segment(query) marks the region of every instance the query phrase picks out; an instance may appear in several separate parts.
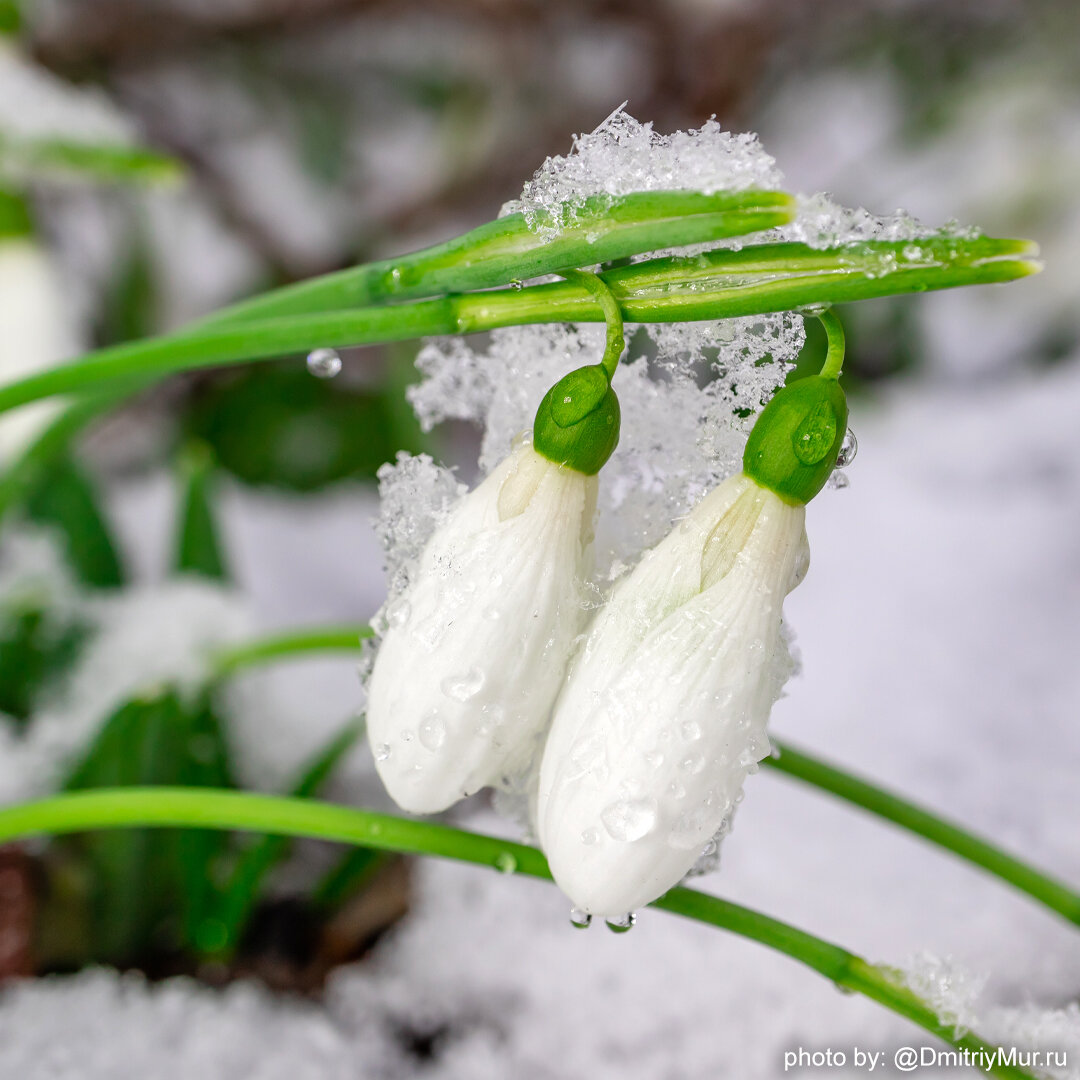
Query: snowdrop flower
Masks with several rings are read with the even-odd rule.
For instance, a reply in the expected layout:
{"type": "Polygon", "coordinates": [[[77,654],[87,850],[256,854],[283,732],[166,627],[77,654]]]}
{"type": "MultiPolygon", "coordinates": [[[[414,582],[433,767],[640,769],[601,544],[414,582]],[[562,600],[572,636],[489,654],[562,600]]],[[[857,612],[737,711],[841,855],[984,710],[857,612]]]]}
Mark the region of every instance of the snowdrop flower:
{"type": "MultiPolygon", "coordinates": [[[[0,382],[11,382],[53,365],[77,352],[70,316],[50,258],[33,237],[29,216],[21,199],[0,190],[0,382]]],[[[38,434],[59,408],[55,401],[45,401],[26,406],[0,417],[0,462],[9,462],[38,434]]]]}
{"type": "Polygon", "coordinates": [[[556,881],[577,907],[590,914],[619,917],[659,897],[683,878],[715,835],[727,826],[749,769],[770,751],[765,723],[785,677],[786,648],[781,635],[782,601],[808,568],[804,505],[820,488],[834,465],[846,427],[847,406],[834,378],[815,376],[784,388],[763,411],[747,444],[743,471],[713,490],[619,583],[590,630],[556,706],[541,765],[535,807],[535,827],[556,881]]]}
{"type": "Polygon", "coordinates": [[[546,396],[538,412],[532,441],[524,441],[473,491],[464,497],[430,538],[404,594],[387,608],[385,633],[369,680],[368,731],[379,773],[390,795],[404,809],[420,813],[438,812],[483,787],[506,785],[534,759],[586,615],[581,589],[589,568],[597,487],[596,474],[618,441],[619,409],[607,376],[600,368],[583,368],[562,379],[546,396]]]}

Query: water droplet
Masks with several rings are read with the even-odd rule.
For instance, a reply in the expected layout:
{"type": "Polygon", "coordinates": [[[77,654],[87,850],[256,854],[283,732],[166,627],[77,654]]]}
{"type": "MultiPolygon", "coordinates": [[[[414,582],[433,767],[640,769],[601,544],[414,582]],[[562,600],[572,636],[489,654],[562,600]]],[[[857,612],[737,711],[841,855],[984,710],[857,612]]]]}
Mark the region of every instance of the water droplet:
{"type": "Polygon", "coordinates": [[[704,770],[706,763],[705,756],[697,752],[689,755],[681,761],[679,765],[680,769],[693,775],[697,775],[704,770]]]}
{"type": "Polygon", "coordinates": [[[664,755],[658,751],[653,751],[644,753],[644,761],[654,769],[660,768],[664,761],[664,755]]]}
{"type": "Polygon", "coordinates": [[[502,852],[496,857],[495,866],[500,873],[511,874],[515,872],[517,868],[517,860],[515,856],[509,852],[502,852]]]}
{"type": "Polygon", "coordinates": [[[433,712],[421,722],[418,731],[419,741],[427,750],[434,751],[443,746],[446,736],[446,725],[437,712],[433,712]]]}
{"type": "Polygon", "coordinates": [[[850,465],[855,458],[858,450],[858,445],[856,437],[853,431],[849,427],[846,432],[839,451],[836,463],[836,468],[844,468],[850,465]]]}
{"type": "Polygon", "coordinates": [[[386,743],[380,743],[374,747],[374,756],[377,761],[384,761],[390,758],[391,752],[391,747],[386,743]]]}
{"type": "Polygon", "coordinates": [[[619,841],[632,842],[642,838],[655,827],[657,818],[657,805],[654,799],[647,798],[624,798],[610,805],[601,813],[602,824],[612,838],[619,841]]]}
{"type": "Polygon", "coordinates": [[[482,671],[476,668],[471,668],[461,676],[449,676],[442,680],[441,687],[443,693],[450,698],[462,702],[468,701],[478,693],[484,685],[485,677],[482,671]]]}
{"type": "Polygon", "coordinates": [[[626,933],[635,925],[636,917],[634,913],[629,913],[619,916],[614,916],[605,920],[608,929],[615,933],[626,933]]]}
{"type": "Polygon", "coordinates": [[[306,362],[307,369],[313,375],[319,378],[326,379],[334,377],[342,370],[342,360],[337,351],[331,348],[318,348],[309,353],[306,362]]]}
{"type": "Polygon", "coordinates": [[[683,738],[689,741],[694,741],[700,739],[702,735],[702,730],[700,724],[693,720],[686,720],[680,726],[680,732],[683,738]]]}
{"type": "Polygon", "coordinates": [[[573,927],[580,929],[587,929],[591,925],[592,919],[592,915],[577,907],[571,909],[569,918],[573,927]]]}
{"type": "Polygon", "coordinates": [[[600,834],[598,829],[591,827],[582,831],[581,836],[581,842],[588,846],[594,845],[600,840],[600,834]]]}
{"type": "Polygon", "coordinates": [[[847,475],[843,472],[838,470],[833,472],[829,479],[829,486],[834,489],[839,490],[845,489],[850,485],[850,481],[847,475]]]}
{"type": "Polygon", "coordinates": [[[515,290],[521,290],[523,287],[523,280],[514,278],[509,283],[510,287],[515,290]]]}

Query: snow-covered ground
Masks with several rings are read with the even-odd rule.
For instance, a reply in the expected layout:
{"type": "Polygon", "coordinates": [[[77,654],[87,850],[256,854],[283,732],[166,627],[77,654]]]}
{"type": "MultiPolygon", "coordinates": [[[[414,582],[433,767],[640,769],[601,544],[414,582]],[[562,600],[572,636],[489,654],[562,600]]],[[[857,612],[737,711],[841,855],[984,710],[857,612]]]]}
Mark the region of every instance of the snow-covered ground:
{"type": "MultiPolygon", "coordinates": [[[[788,603],[805,667],[773,714],[773,731],[912,794],[1071,881],[1080,881],[1080,792],[1073,763],[1080,758],[1080,675],[1074,661],[1080,593],[1080,458],[1074,438],[1080,411],[1080,370],[1071,365],[968,389],[914,383],[876,403],[855,401],[852,419],[861,446],[846,490],[826,492],[809,510],[812,570],[788,603]]],[[[246,986],[220,993],[181,982],[152,987],[103,972],[13,986],[0,999],[0,1077],[24,1080],[112,1077],[469,1077],[734,1077],[751,1080],[782,1075],[785,1050],[929,1045],[929,1037],[864,999],[848,996],[786,958],[728,934],[647,910],[629,935],[571,929],[565,901],[552,886],[447,863],[418,864],[416,907],[367,964],[338,973],[323,1005],[275,1000],[246,986]],[[420,1061],[415,1047],[430,1042],[432,1056],[420,1061]]],[[[768,770],[752,778],[718,872],[701,884],[881,961],[903,963],[923,949],[990,977],[978,1011],[984,1032],[1012,1043],[1016,1022],[1001,1007],[1061,1008],[1080,997],[1080,936],[1065,923],[997,882],[895,830],[768,770]]],[[[313,501],[319,529],[280,529],[285,501],[263,495],[229,500],[229,534],[247,546],[247,582],[268,621],[276,621],[284,574],[290,595],[304,598],[296,621],[366,616],[378,593],[378,559],[357,505],[334,495],[313,501]]],[[[274,677],[316,721],[348,706],[353,665],[344,660],[292,666],[274,677]]],[[[1043,1044],[1072,1050],[1069,1075],[1080,1075],[1080,1020],[1075,1013],[1046,1022],[1043,1044]]],[[[461,815],[475,829],[507,829],[491,812],[474,805],[461,815]]],[[[145,487],[119,493],[131,523],[148,497],[145,487]]],[[[354,798],[367,787],[358,765],[354,798]]]]}

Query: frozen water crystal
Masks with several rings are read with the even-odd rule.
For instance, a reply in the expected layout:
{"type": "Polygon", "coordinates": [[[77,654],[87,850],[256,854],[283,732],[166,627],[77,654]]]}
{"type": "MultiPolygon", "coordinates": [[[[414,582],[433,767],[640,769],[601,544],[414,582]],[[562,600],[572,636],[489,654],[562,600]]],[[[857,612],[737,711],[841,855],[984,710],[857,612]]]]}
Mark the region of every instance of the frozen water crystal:
{"type": "Polygon", "coordinates": [[[714,118],[706,122],[700,130],[661,135],[654,131],[651,123],[641,124],[620,107],[592,133],[575,137],[570,155],[548,158],[524,189],[520,200],[506,205],[504,212],[521,211],[531,227],[542,233],[556,233],[559,226],[573,220],[575,210],[590,195],[618,196],[637,191],[694,190],[706,193],[751,188],[777,189],[782,185],[782,176],[754,134],[725,132],[714,118]]]}
{"type": "Polygon", "coordinates": [[[393,602],[407,586],[410,566],[419,555],[437,523],[449,507],[465,490],[449,469],[436,465],[428,455],[413,456],[400,451],[396,463],[383,465],[378,472],[380,499],[380,510],[375,532],[386,554],[390,604],[383,610],[388,618],[394,615],[393,602]]]}
{"type": "Polygon", "coordinates": [[[964,1032],[976,1026],[977,1004],[987,982],[985,975],[975,975],[962,969],[949,957],[940,957],[928,952],[921,952],[914,955],[903,968],[903,983],[928,1002],[941,1022],[964,1032]]]}

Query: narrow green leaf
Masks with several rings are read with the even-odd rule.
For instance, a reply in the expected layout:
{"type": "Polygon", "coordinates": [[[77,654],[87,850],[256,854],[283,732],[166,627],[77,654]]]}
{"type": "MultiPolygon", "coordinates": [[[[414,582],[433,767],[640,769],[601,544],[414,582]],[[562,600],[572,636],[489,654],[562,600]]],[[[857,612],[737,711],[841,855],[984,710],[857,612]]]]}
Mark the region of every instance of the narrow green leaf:
{"type": "Polygon", "coordinates": [[[91,143],[62,138],[33,139],[1,135],[0,140],[0,168],[9,173],[33,177],[74,176],[95,182],[116,183],[156,184],[176,182],[183,176],[183,165],[176,159],[142,147],[91,143]]]}
{"type": "Polygon", "coordinates": [[[329,912],[335,911],[367,885],[375,874],[386,862],[389,857],[385,853],[363,847],[351,847],[317,884],[312,894],[312,902],[318,907],[329,912]]]}
{"type": "Polygon", "coordinates": [[[190,443],[181,456],[181,473],[182,495],[178,516],[178,525],[173,566],[177,572],[192,573],[219,580],[227,579],[229,575],[213,504],[214,480],[214,462],[209,448],[200,443],[190,443]]]}
{"type": "MultiPolygon", "coordinates": [[[[1034,244],[1013,240],[937,238],[905,244],[873,241],[820,250],[801,244],[771,244],[709,253],[689,259],[656,259],[603,273],[628,322],[657,322],[727,318],[967,285],[1010,281],[1039,271],[1034,244]]],[[[589,291],[578,284],[564,281],[518,289],[505,289],[413,302],[206,327],[179,335],[113,347],[0,388],[0,411],[51,395],[92,388],[114,380],[199,369],[305,351],[322,346],[335,347],[403,340],[430,335],[475,333],[506,326],[533,323],[603,321],[603,311],[589,291]]]]}
{"type": "Polygon", "coordinates": [[[39,470],[27,495],[25,507],[27,515],[34,521],[55,527],[63,534],[70,564],[85,584],[98,587],[113,587],[121,585],[125,577],[117,547],[101,506],[97,488],[84,470],[68,454],[61,454],[39,470]]]}
{"type": "Polygon", "coordinates": [[[40,607],[30,606],[25,609],[0,613],[0,712],[18,721],[28,720],[38,702],[40,694],[72,667],[88,632],[84,626],[50,627],[48,613],[40,607]]]}
{"type": "MultiPolygon", "coordinates": [[[[293,842],[284,836],[266,835],[254,841],[240,857],[235,867],[216,919],[220,929],[220,942],[215,952],[227,955],[237,947],[258,900],[261,889],[268,875],[290,852],[293,842]]],[[[362,732],[362,724],[353,723],[346,726],[303,770],[290,792],[295,798],[309,799],[316,794],[362,732]]]]}

